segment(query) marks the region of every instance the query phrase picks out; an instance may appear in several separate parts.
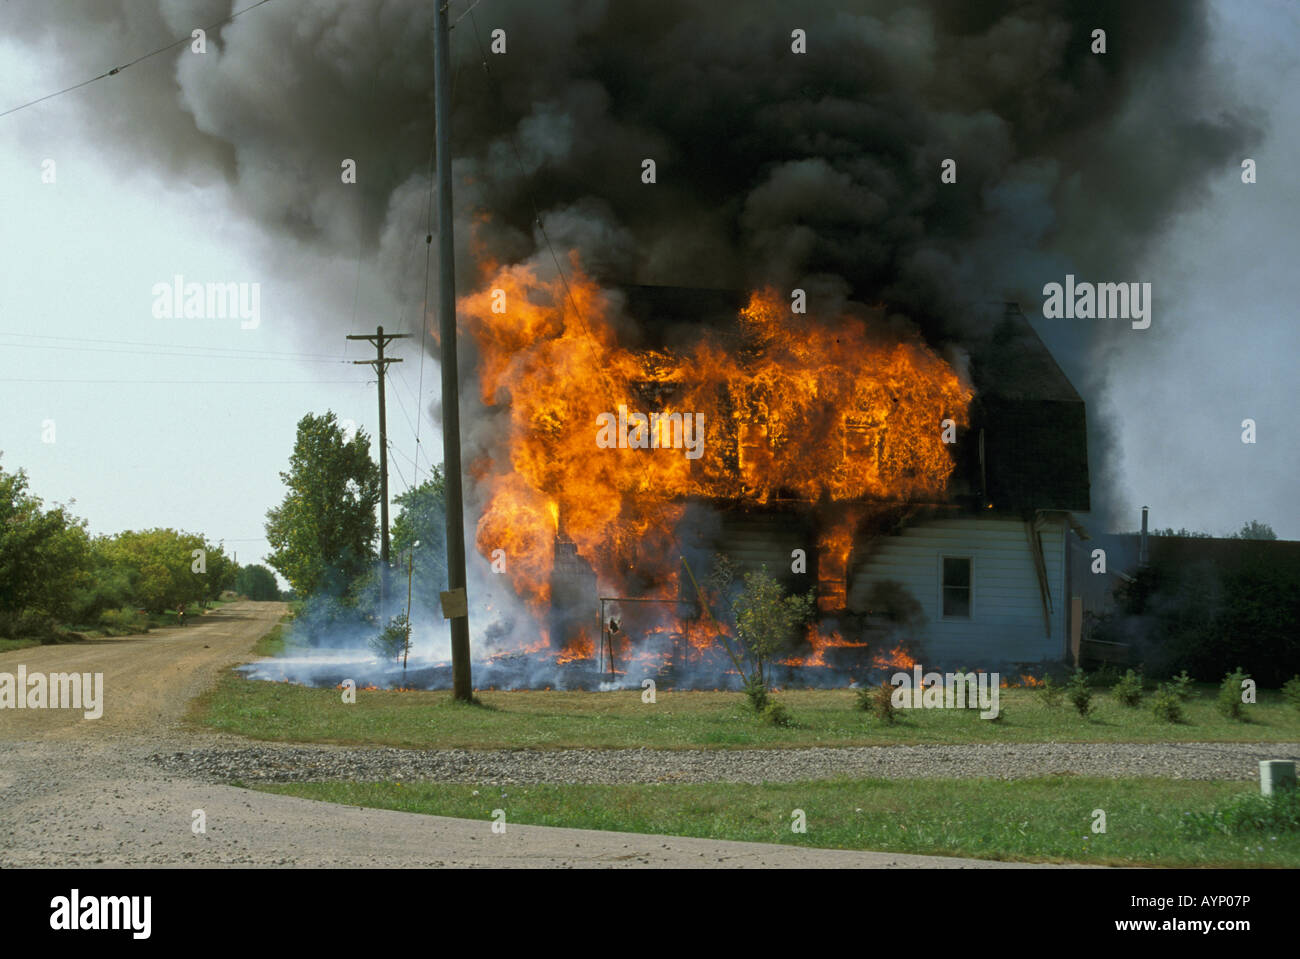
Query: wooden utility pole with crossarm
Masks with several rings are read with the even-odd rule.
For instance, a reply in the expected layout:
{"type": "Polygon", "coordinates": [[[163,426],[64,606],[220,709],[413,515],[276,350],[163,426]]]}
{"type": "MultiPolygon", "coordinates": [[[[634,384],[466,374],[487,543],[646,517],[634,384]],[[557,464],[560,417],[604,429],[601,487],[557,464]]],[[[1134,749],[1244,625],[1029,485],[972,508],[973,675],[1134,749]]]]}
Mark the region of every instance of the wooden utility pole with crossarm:
{"type": "Polygon", "coordinates": [[[389,542],[389,512],[385,388],[386,370],[389,364],[403,361],[399,358],[385,357],[384,350],[388,343],[400,338],[408,338],[410,333],[385,334],[383,326],[378,326],[375,334],[346,335],[348,340],[367,340],[377,348],[377,359],[353,361],[354,365],[371,365],[378,373],[379,429],[381,488],[381,538],[380,611],[381,620],[386,624],[387,618],[387,577],[390,553],[389,542]]]}

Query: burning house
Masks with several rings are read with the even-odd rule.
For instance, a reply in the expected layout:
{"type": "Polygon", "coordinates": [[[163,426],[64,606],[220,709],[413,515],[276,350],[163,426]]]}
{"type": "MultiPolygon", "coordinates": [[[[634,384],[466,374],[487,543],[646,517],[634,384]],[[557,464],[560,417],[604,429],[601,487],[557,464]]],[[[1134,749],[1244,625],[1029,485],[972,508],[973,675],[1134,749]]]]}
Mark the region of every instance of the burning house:
{"type": "Polygon", "coordinates": [[[1016,305],[1006,305],[1000,318],[990,317],[988,338],[973,349],[971,368],[975,388],[970,427],[958,445],[949,505],[922,510],[901,521],[883,537],[857,537],[849,576],[848,606],[868,609],[873,591],[886,581],[898,582],[915,598],[926,621],[921,630],[927,665],[985,665],[1032,664],[1066,660],[1077,647],[1080,624],[1070,573],[1071,546],[1088,535],[1073,514],[1090,510],[1085,404],[1016,305]]]}
{"type": "Polygon", "coordinates": [[[482,404],[508,422],[505,444],[483,453],[470,480],[484,494],[475,541],[485,558],[500,548],[510,559],[509,583],[538,630],[521,654],[589,667],[618,686],[648,677],[690,688],[735,685],[723,645],[734,639],[710,611],[725,599],[710,573],[724,557],[735,580],[763,568],[792,592],[815,592],[819,621],[792,642],[776,665],[778,683],[837,686],[916,659],[935,666],[1005,669],[1062,660],[1070,650],[1069,540],[1083,530],[1072,515],[1090,507],[1084,403],[1017,307],[984,307],[983,339],[943,356],[908,326],[878,311],[851,308],[836,316],[802,316],[772,290],[749,295],[650,287],[604,290],[579,275],[566,290],[518,265],[502,269],[459,305],[476,345],[482,404]],[[704,423],[702,455],[685,457],[661,420],[636,421],[631,442],[597,443],[596,428],[617,410],[622,425],[639,409],[695,417],[704,423]],[[507,313],[492,311],[490,290],[505,290],[507,313]]]}

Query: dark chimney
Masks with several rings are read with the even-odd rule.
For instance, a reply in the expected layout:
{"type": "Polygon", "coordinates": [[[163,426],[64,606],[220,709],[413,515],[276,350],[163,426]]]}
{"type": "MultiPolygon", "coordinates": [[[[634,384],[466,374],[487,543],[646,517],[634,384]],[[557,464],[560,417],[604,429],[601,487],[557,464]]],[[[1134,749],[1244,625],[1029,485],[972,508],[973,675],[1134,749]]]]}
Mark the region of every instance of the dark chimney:
{"type": "Polygon", "coordinates": [[[1148,506],[1142,506],[1142,517],[1138,560],[1139,566],[1144,567],[1148,565],[1148,506]]]}

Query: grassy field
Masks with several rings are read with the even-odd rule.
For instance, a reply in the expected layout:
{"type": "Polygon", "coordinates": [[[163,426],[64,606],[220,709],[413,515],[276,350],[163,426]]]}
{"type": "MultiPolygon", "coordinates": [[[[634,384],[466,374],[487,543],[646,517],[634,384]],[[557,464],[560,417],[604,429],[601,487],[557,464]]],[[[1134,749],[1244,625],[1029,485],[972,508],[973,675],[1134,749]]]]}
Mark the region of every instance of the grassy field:
{"type": "Polygon", "coordinates": [[[484,820],[485,836],[495,808],[505,810],[506,823],[541,825],[790,844],[816,847],[946,855],[1016,861],[1072,862],[1109,865],[1209,867],[1249,866],[1300,867],[1300,829],[1247,829],[1243,834],[1202,833],[1180,824],[1255,788],[1250,785],[1158,779],[1100,779],[1070,776],[1008,782],[989,780],[833,780],[756,786],[735,784],[590,786],[538,785],[501,787],[422,783],[330,783],[257,786],[267,791],[346,804],[484,820]],[[806,833],[792,832],[792,812],[804,810],[806,833]],[[1105,811],[1106,833],[1093,833],[1094,809],[1105,811]]]}
{"type": "Polygon", "coordinates": [[[12,639],[0,638],[0,653],[8,652],[35,647],[42,645],[41,641],[37,639],[12,639]]]}
{"type": "MultiPolygon", "coordinates": [[[[609,692],[480,692],[481,708],[453,703],[449,692],[357,691],[356,704],[344,704],[339,690],[246,680],[231,672],[194,704],[189,718],[198,724],[255,739],[418,748],[764,748],[938,743],[1059,742],[1300,741],[1300,712],[1284,703],[1276,691],[1260,691],[1258,704],[1245,706],[1247,722],[1226,719],[1214,709],[1215,687],[1200,687],[1186,706],[1187,721],[1174,725],[1157,719],[1146,705],[1128,709],[1103,692],[1094,697],[1095,713],[1084,720],[1067,704],[1048,708],[1031,689],[1008,689],[1001,692],[1002,720],[981,720],[973,712],[939,709],[902,711],[896,725],[885,724],[856,709],[853,690],[789,691],[779,694],[797,724],[787,729],[762,723],[746,707],[742,693],[659,691],[657,704],[642,703],[640,690],[609,692]]],[[[273,649],[282,640],[266,638],[264,648],[273,649]]]]}
{"type": "Polygon", "coordinates": [[[260,657],[270,657],[282,655],[290,645],[284,629],[291,618],[287,615],[267,633],[261,637],[253,647],[253,653],[260,657]]]}

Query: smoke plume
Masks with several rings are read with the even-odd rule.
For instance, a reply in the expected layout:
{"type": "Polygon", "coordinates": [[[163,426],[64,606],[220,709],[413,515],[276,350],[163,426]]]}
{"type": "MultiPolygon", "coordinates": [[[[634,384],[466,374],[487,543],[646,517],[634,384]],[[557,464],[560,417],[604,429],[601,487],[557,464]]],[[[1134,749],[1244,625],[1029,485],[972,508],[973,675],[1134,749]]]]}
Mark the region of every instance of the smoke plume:
{"type": "MultiPolygon", "coordinates": [[[[1012,4],[941,0],[900,8],[893,2],[717,3],[700,0],[486,0],[471,13],[457,0],[451,6],[458,269],[463,292],[474,284],[481,260],[550,262],[537,217],[562,259],[570,249],[599,281],[738,289],[804,287],[815,298],[879,304],[917,324],[935,345],[972,339],[970,302],[1015,299],[1036,315],[1043,285],[1066,274],[1117,281],[1140,279],[1144,254],[1172,216],[1197,202],[1209,176],[1235,164],[1261,133],[1218,80],[1208,59],[1205,6],[1185,0],[1071,0],[1012,4]],[[941,162],[956,159],[957,183],[940,183],[941,162]],[[655,160],[657,181],[642,183],[642,160],[655,160]],[[1093,30],[1105,30],[1106,53],[1092,53],[1093,30]],[[489,52],[495,30],[504,30],[505,54],[489,52]],[[791,52],[795,29],[805,32],[807,53],[791,52]]],[[[400,300],[418,309],[423,297],[433,127],[431,39],[433,4],[419,0],[274,0],[215,31],[201,57],[184,45],[78,93],[88,134],[130,165],[146,164],[177,184],[226,179],[246,214],[274,233],[329,251],[374,256],[400,300]],[[339,182],[344,158],[357,161],[357,184],[339,182]]],[[[219,0],[73,0],[55,5],[36,0],[4,4],[4,31],[91,75],[230,14],[233,4],[219,0]]],[[[1043,330],[1060,362],[1087,400],[1100,398],[1102,358],[1126,325],[1082,321],[1043,330]]],[[[1091,402],[1093,495],[1106,495],[1107,443],[1099,403],[1091,402]]]]}

